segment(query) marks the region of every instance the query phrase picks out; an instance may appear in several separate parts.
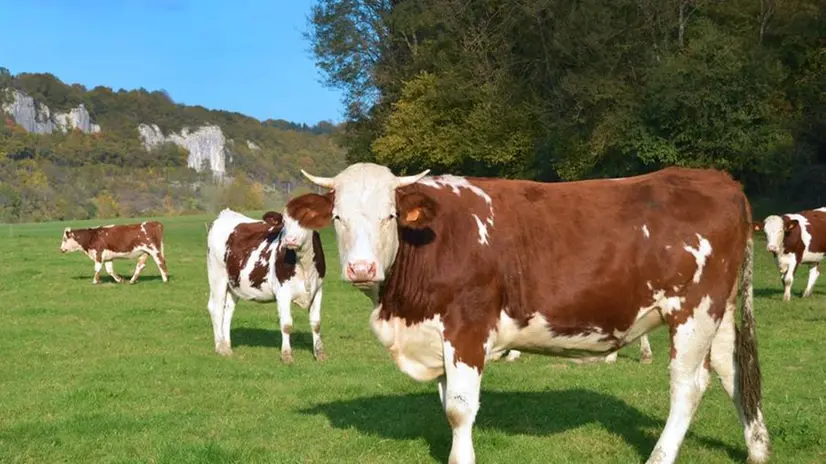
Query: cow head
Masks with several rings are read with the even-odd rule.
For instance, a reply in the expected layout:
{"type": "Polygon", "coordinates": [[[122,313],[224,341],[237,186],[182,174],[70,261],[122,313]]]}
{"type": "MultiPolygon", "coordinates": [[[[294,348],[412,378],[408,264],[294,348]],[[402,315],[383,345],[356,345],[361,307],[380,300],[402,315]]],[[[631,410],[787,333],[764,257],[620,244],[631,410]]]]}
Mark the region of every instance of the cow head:
{"type": "Polygon", "coordinates": [[[311,245],[312,237],[312,230],[301,226],[297,220],[289,215],[285,209],[284,215],[278,215],[283,218],[281,237],[281,242],[286,249],[297,250],[311,245]]]}
{"type": "Polygon", "coordinates": [[[425,227],[436,213],[436,205],[429,197],[417,192],[402,193],[398,189],[413,184],[425,176],[430,170],[411,176],[397,177],[386,167],[369,163],[358,163],[350,166],[332,178],[320,178],[301,171],[311,182],[332,190],[324,195],[309,194],[291,200],[287,207],[287,213],[305,227],[313,229],[324,227],[332,220],[336,233],[343,278],[361,288],[371,288],[384,281],[386,270],[392,266],[399,247],[398,225],[417,229],[425,227]]]}
{"type": "Polygon", "coordinates": [[[791,235],[795,235],[799,230],[799,223],[796,219],[792,219],[786,216],[770,215],[761,223],[754,224],[755,230],[762,230],[766,236],[767,244],[767,250],[776,255],[784,253],[786,239],[791,235]]]}
{"type": "Polygon", "coordinates": [[[75,238],[72,230],[68,227],[66,227],[63,232],[62,242],[60,248],[61,253],[72,252],[81,250],[82,248],[75,238]]]}

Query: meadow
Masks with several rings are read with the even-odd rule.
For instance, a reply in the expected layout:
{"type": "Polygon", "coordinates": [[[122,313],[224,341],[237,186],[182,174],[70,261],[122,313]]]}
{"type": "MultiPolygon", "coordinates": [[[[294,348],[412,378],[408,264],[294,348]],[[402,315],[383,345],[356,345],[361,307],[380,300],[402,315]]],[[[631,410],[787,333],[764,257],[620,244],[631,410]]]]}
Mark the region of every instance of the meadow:
{"type": "MultiPolygon", "coordinates": [[[[322,332],[329,360],[321,364],[312,359],[310,330],[305,311],[294,307],[293,366],[279,362],[280,335],[275,304],[238,303],[231,333],[234,355],[228,359],[215,354],[207,308],[208,288],[205,263],[206,216],[164,218],[170,282],[164,285],[151,259],[136,285],[116,284],[104,273],[102,285],[92,286],[93,263],[80,253],[62,256],[58,250],[63,227],[97,225],[102,221],[0,226],[0,309],[0,463],[329,463],[447,462],[451,433],[440,406],[435,383],[420,384],[400,373],[368,327],[369,300],[339,280],[337,252],[331,230],[323,233],[329,272],[324,289],[322,332]]],[[[474,439],[479,463],[520,462],[598,463],[643,462],[651,451],[666,421],[669,403],[667,333],[662,328],[651,334],[654,364],[640,365],[636,343],[621,350],[617,364],[575,364],[556,358],[526,355],[514,363],[493,362],[486,368],[474,439]]],[[[806,281],[806,268],[799,270],[791,303],[784,303],[778,274],[761,236],[756,240],[755,301],[760,361],[764,379],[764,412],[773,442],[773,463],[826,463],[826,276],[817,284],[813,298],[799,298],[806,281]]],[[[714,377],[681,449],[680,462],[724,463],[745,461],[746,449],[735,409],[714,377]]],[[[131,276],[135,261],[116,261],[115,267],[122,276],[131,276]]]]}

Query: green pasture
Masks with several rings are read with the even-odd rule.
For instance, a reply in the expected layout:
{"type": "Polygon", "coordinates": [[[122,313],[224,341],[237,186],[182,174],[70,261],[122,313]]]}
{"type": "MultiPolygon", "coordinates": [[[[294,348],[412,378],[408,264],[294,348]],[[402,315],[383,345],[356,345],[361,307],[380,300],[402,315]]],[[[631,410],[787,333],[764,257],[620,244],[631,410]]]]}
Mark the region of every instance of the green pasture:
{"type": "MultiPolygon", "coordinates": [[[[239,302],[232,328],[233,358],[215,355],[207,308],[208,288],[205,264],[205,226],[210,217],[164,218],[170,282],[164,285],[151,259],[137,285],[116,284],[106,275],[102,285],[92,286],[93,262],[79,253],[62,256],[58,248],[63,227],[92,224],[88,222],[0,225],[0,463],[338,463],[414,463],[447,462],[451,435],[433,383],[419,384],[400,372],[368,328],[369,301],[339,279],[334,236],[327,230],[323,235],[330,273],[324,288],[322,334],[330,360],[322,364],[313,360],[306,311],[294,308],[293,367],[279,363],[280,338],[275,305],[239,302]]],[[[577,365],[557,358],[525,355],[515,363],[494,362],[486,369],[474,440],[479,463],[625,463],[645,461],[662,430],[669,408],[666,330],[652,333],[653,365],[638,365],[638,343],[622,349],[618,363],[577,365]]],[[[798,273],[792,301],[784,304],[777,270],[758,237],[755,286],[759,350],[764,381],[764,412],[773,442],[773,463],[824,463],[826,457],[826,277],[817,285],[813,299],[799,298],[807,277],[805,268],[798,273]]],[[[715,378],[701,405],[682,448],[680,462],[709,464],[746,461],[745,444],[734,408],[715,378]]],[[[135,261],[119,261],[114,264],[120,275],[131,275],[135,261]]]]}

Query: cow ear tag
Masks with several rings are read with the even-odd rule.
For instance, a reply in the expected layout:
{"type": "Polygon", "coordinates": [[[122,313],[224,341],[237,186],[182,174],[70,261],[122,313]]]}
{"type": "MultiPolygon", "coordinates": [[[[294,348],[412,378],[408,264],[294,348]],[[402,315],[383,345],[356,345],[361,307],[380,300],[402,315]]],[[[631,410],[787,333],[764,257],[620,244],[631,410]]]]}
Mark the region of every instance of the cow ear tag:
{"type": "Polygon", "coordinates": [[[421,214],[421,212],[419,208],[414,208],[406,213],[405,218],[405,222],[409,223],[413,223],[417,221],[419,218],[421,214]]]}

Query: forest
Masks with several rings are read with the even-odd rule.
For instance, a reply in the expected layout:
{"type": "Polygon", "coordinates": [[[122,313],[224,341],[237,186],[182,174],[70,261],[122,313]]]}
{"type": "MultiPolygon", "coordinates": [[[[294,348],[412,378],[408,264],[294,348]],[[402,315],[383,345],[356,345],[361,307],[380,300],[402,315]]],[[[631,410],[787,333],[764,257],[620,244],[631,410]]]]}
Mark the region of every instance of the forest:
{"type": "Polygon", "coordinates": [[[347,114],[342,140],[349,161],[368,160],[385,164],[404,174],[430,167],[436,172],[556,181],[631,175],[670,166],[712,167],[726,170],[743,183],[750,197],[770,198],[787,208],[823,206],[826,183],[826,2],[820,0],[448,0],[318,0],[314,6],[306,36],[328,85],[344,91],[347,114]]]}
{"type": "MultiPolygon", "coordinates": [[[[88,134],[76,129],[65,133],[59,130],[46,134],[29,133],[6,114],[0,121],[0,222],[13,222],[187,214],[216,211],[224,207],[243,209],[280,208],[285,197],[308,187],[300,173],[301,168],[332,175],[347,165],[343,150],[335,139],[342,129],[326,121],[310,126],[283,120],[258,120],[241,114],[178,104],[163,90],[114,90],[101,86],[89,90],[80,85],[63,83],[55,75],[26,73],[15,75],[0,67],[0,89],[19,89],[50,108],[51,113],[64,112],[83,104],[102,131],[88,134]],[[227,176],[222,182],[207,172],[198,172],[186,166],[188,151],[170,142],[146,151],[140,139],[137,127],[140,123],[157,124],[165,134],[208,124],[219,125],[227,141],[227,176]]],[[[0,106],[10,95],[0,90],[0,106]]]]}

